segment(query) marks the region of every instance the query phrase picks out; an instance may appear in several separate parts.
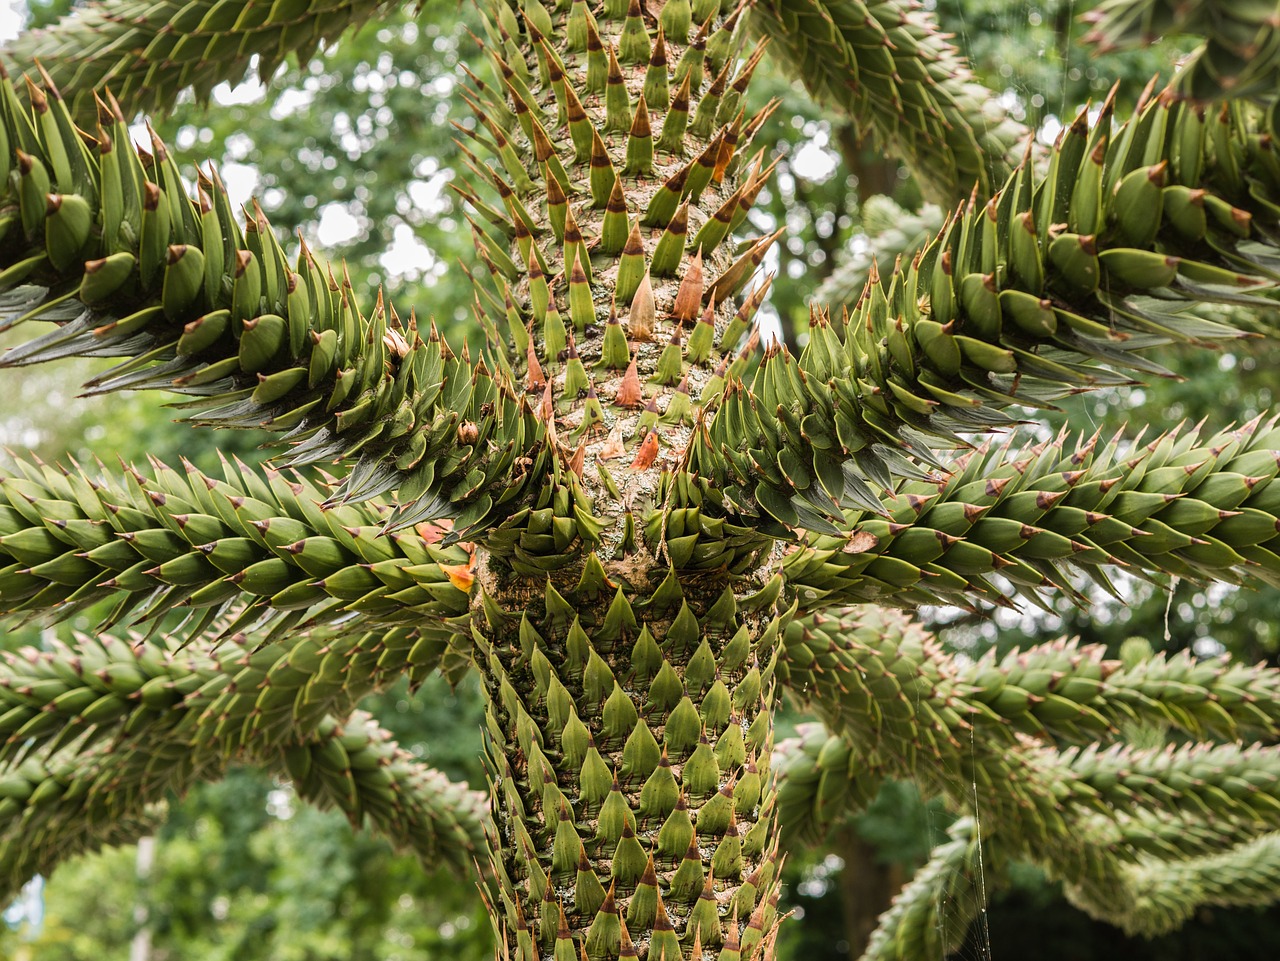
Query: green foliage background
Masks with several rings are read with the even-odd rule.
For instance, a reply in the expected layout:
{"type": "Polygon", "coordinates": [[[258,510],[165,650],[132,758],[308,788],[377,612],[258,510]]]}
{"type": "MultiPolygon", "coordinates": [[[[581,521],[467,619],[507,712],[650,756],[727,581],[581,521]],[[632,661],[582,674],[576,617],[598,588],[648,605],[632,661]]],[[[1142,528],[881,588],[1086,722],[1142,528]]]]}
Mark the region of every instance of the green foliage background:
{"type": "MultiPolygon", "coordinates": [[[[289,789],[255,772],[234,770],[222,783],[200,787],[173,805],[149,877],[137,878],[133,847],[109,851],[62,867],[49,887],[43,931],[0,929],[0,956],[73,961],[126,956],[141,919],[150,927],[153,959],[449,959],[476,961],[491,956],[489,927],[475,891],[445,872],[424,876],[415,860],[352,830],[339,816],[292,805],[289,789]]],[[[448,121],[463,119],[453,85],[478,54],[468,30],[474,6],[450,0],[423,0],[420,13],[394,12],[343,41],[323,61],[288,70],[257,98],[238,97],[211,110],[182,106],[159,129],[185,164],[222,148],[224,164],[253,168],[258,197],[277,229],[319,241],[314,227],[341,208],[355,223],[354,235],[326,252],[345,259],[358,287],[393,286],[397,300],[460,334],[467,329],[471,284],[461,265],[472,249],[459,204],[447,185],[461,158],[448,121]],[[390,270],[383,254],[391,244],[400,253],[390,270]]],[[[763,231],[787,224],[771,300],[788,342],[803,342],[809,298],[860,230],[860,202],[886,192],[910,208],[920,201],[913,184],[846,125],[834,124],[799,91],[772,74],[760,77],[752,96],[783,101],[760,140],[784,152],[777,177],[751,217],[763,231]]],[[[1099,60],[1073,41],[1088,3],[1066,1],[938,0],[938,16],[969,53],[980,76],[1037,127],[1061,120],[1119,80],[1121,101],[1133,102],[1151,74],[1170,69],[1168,48],[1099,60]]],[[[1140,582],[1130,585],[1133,604],[988,623],[945,610],[930,612],[948,642],[971,653],[993,643],[1007,649],[1070,634],[1113,648],[1134,633],[1166,648],[1208,652],[1220,647],[1243,659],[1280,663],[1280,621],[1259,613],[1280,610],[1280,592],[1226,589],[1162,591],[1140,582]]],[[[221,455],[260,460],[253,434],[195,432],[174,426],[150,397],[72,400],[88,370],[65,365],[53,372],[6,372],[2,436],[49,459],[102,457],[145,451],[172,462],[182,455],[209,470],[221,455]]],[[[964,957],[1129,958],[1265,957],[1280,931],[1278,910],[1207,913],[1178,935],[1138,944],[1066,907],[1038,872],[1018,870],[963,953],[964,957]]],[[[856,871],[867,854],[906,877],[943,835],[948,816],[904,785],[893,784],[833,842],[836,855],[795,852],[790,862],[789,904],[806,922],[784,928],[783,957],[813,961],[856,955],[842,910],[840,853],[856,871]]],[[[1274,405],[1275,341],[1261,343],[1241,360],[1205,353],[1160,358],[1186,379],[1088,395],[1058,418],[1077,432],[1126,419],[1130,434],[1146,424],[1206,420],[1217,429],[1226,410],[1245,418],[1274,405]]],[[[404,744],[450,774],[481,786],[479,695],[470,683],[453,692],[437,680],[418,691],[396,688],[366,704],[404,744]]],[[[31,0],[28,10],[34,25],[56,19],[70,0],[31,0]]],[[[0,637],[0,646],[39,643],[38,629],[32,626],[0,637]]],[[[71,626],[89,630],[88,615],[71,626]]]]}

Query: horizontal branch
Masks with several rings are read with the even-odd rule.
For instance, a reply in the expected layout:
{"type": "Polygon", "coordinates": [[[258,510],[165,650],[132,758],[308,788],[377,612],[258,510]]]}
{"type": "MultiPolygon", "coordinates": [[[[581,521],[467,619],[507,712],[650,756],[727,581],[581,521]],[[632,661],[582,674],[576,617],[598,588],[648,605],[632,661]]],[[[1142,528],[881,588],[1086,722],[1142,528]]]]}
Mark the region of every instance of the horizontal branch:
{"type": "Polygon", "coordinates": [[[486,847],[486,832],[492,830],[487,795],[430,768],[401,747],[368,714],[358,712],[343,722],[327,716],[313,735],[283,749],[282,760],[273,766],[288,774],[301,798],[322,808],[340,809],[357,829],[367,823],[396,846],[412,850],[428,868],[435,868],[441,858],[462,875],[472,872],[475,860],[486,847]]]}
{"type": "Polygon", "coordinates": [[[192,89],[198,102],[208,102],[217,83],[228,82],[234,86],[251,74],[266,83],[286,59],[294,54],[301,65],[313,58],[321,44],[334,42],[342,33],[372,19],[388,0],[305,0],[301,3],[236,3],[225,0],[162,0],[140,4],[134,0],[100,0],[77,8],[52,27],[25,32],[0,52],[0,59],[24,68],[39,61],[54,82],[72,95],[74,116],[87,128],[94,118],[93,92],[110,86],[130,116],[171,109],[182,92],[192,89]]]}
{"type": "Polygon", "coordinates": [[[484,520],[496,500],[518,493],[540,465],[521,471],[522,459],[540,445],[543,427],[506,372],[455,355],[432,326],[424,341],[411,317],[404,325],[380,296],[367,316],[344,272],[341,281],[303,245],[292,268],[260,208],[240,227],[217,176],[200,175],[197,197],[191,200],[176,164],[157,137],[149,154],[135,147],[119,109],[104,110],[95,138],[82,138],[56,90],[31,87],[32,109],[21,106],[9,77],[0,78],[0,123],[7,146],[0,151],[0,329],[36,320],[53,323],[56,329],[6,352],[0,366],[31,364],[72,356],[124,357],[121,363],[89,381],[90,393],[159,388],[189,395],[186,417],[205,424],[285,432],[294,465],[350,458],[356,463],[335,497],[358,501],[398,489],[402,505],[392,522],[400,527],[436,517],[460,515],[463,526],[484,520]]]}
{"type": "Polygon", "coordinates": [[[1005,592],[988,579],[1001,574],[1021,597],[1042,606],[1040,591],[1057,589],[1079,598],[1069,578],[1072,571],[1086,574],[1101,588],[1119,597],[1107,574],[1108,566],[1144,576],[1168,574],[1194,581],[1280,581],[1280,484],[1272,483],[1280,471],[1280,434],[1275,421],[1259,419],[1205,438],[1195,430],[1175,430],[1146,444],[1122,446],[1119,436],[1103,444],[1097,435],[1073,451],[1066,447],[1065,433],[1050,442],[1014,452],[1008,447],[981,449],[960,459],[945,481],[908,483],[881,500],[888,517],[848,512],[840,535],[810,534],[783,561],[783,571],[804,609],[874,600],[897,604],[950,603],[972,606],[977,600],[1012,607],[1005,592]]]}
{"type": "Polygon", "coordinates": [[[1119,903],[1091,898],[1069,887],[1065,891],[1067,898],[1093,917],[1115,924],[1131,935],[1155,937],[1177,929],[1203,907],[1258,907],[1273,904],[1280,889],[1280,834],[1270,833],[1251,841],[1196,858],[1171,862],[1145,860],[1125,868],[1125,880],[1133,898],[1119,903]]]}
{"type": "Polygon", "coordinates": [[[928,632],[892,612],[868,610],[839,617],[817,614],[793,622],[783,636],[777,677],[808,700],[830,726],[801,729],[801,741],[782,746],[779,809],[795,819],[798,834],[817,838],[866,801],[880,776],[912,779],[928,794],[943,796],[960,809],[977,811],[992,830],[991,842],[997,853],[1034,860],[1074,889],[1077,899],[1129,911],[1141,891],[1129,887],[1127,871],[1143,856],[1181,862],[1250,841],[1280,825],[1280,748],[1231,744],[1198,744],[1159,751],[1093,743],[1111,737],[1120,722],[1167,723],[1196,734],[1207,727],[1231,736],[1273,728],[1277,671],[1258,670],[1255,689],[1241,689],[1241,670],[1216,661],[1199,670],[1182,658],[1157,659],[1123,669],[1060,644],[1037,648],[1001,662],[980,661],[971,668],[957,667],[928,632]],[[1206,706],[1193,713],[1184,709],[1193,679],[1206,706]],[[1088,741],[1089,747],[1059,747],[1062,741],[1088,741]]]}
{"type": "Polygon", "coordinates": [[[994,93],[977,80],[962,54],[940,29],[933,13],[905,0],[763,0],[752,7],[756,28],[771,39],[771,51],[819,102],[840,110],[887,151],[900,157],[935,201],[947,206],[968,195],[976,185],[985,197],[1016,166],[1032,133],[995,101],[994,93]]]}
{"type": "Polygon", "coordinates": [[[841,732],[854,732],[864,752],[859,771],[877,765],[877,756],[913,758],[921,749],[956,766],[975,741],[993,751],[1021,749],[1031,738],[1058,749],[1114,743],[1129,725],[1160,727],[1198,738],[1211,736],[1234,740],[1274,737],[1280,730],[1280,669],[1238,664],[1226,658],[1197,660],[1187,654],[1161,655],[1126,666],[1104,657],[1104,647],[1057,642],[1011,652],[1000,659],[990,653],[964,665],[945,653],[935,637],[900,613],[867,607],[815,614],[792,622],[783,633],[777,677],[841,732]]]}
{"type": "Polygon", "coordinates": [[[118,599],[106,622],[115,623],[130,615],[145,621],[184,606],[192,610],[192,629],[197,633],[232,610],[239,612],[229,630],[269,627],[278,634],[297,625],[356,615],[366,624],[393,622],[411,624],[443,645],[455,631],[446,620],[466,613],[470,577],[466,550],[437,544],[444,532],[428,525],[383,536],[388,514],[369,505],[332,505],[333,491],[297,476],[268,471],[265,478],[243,464],[224,462],[223,478],[205,476],[188,463],[181,472],[153,460],[150,475],[126,467],[123,478],[18,461],[19,475],[0,476],[0,610],[36,613],[53,610],[64,616],[108,598],[118,599]]]}
{"type": "Polygon", "coordinates": [[[443,649],[411,627],[361,633],[350,629],[314,630],[292,634],[287,642],[249,642],[242,634],[216,639],[218,625],[196,643],[130,637],[127,642],[110,634],[76,635],[74,647],[57,643],[45,652],[30,648],[0,654],[0,764],[16,764],[35,752],[51,756],[70,746],[82,750],[124,732],[137,740],[145,730],[175,730],[189,743],[234,749],[243,736],[262,748],[278,746],[314,726],[326,715],[347,716],[363,696],[388,686],[405,675],[416,685],[441,668],[457,678],[460,649],[443,649]]]}
{"type": "Polygon", "coordinates": [[[401,629],[379,634],[306,635],[287,645],[247,646],[239,640],[190,644],[174,655],[147,641],[132,645],[108,635],[78,638],[76,647],[5,655],[0,677],[0,861],[9,873],[0,880],[0,896],[76,853],[130,840],[148,823],[148,807],[201,781],[220,777],[227,761],[248,761],[295,779],[299,796],[326,807],[339,807],[356,825],[366,819],[396,844],[412,847],[429,865],[441,857],[466,872],[487,828],[486,798],[418,763],[364,715],[340,723],[359,697],[415,668],[418,646],[413,632],[401,629]]]}

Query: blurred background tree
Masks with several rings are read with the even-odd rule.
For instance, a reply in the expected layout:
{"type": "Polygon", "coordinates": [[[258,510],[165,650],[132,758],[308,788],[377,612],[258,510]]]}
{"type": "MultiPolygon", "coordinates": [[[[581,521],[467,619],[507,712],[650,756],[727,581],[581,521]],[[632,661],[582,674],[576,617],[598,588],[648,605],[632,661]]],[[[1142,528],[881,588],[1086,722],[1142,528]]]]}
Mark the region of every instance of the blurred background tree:
{"type": "MultiPolygon", "coordinates": [[[[157,127],[182,162],[222,149],[220,173],[242,203],[256,197],[281,233],[296,233],[346,264],[358,288],[394,287],[397,300],[457,336],[468,330],[473,289],[464,269],[472,244],[461,201],[449,185],[463,161],[450,124],[467,118],[456,89],[467,65],[478,63],[473,6],[452,0],[424,0],[416,7],[393,8],[304,69],[283,67],[271,83],[216,91],[217,110],[184,104],[157,127]]],[[[424,877],[416,861],[350,829],[338,815],[293,806],[289,785],[238,769],[174,803],[144,877],[135,848],[115,849],[62,867],[46,889],[43,926],[0,927],[0,956],[69,961],[125,956],[142,930],[150,959],[452,959],[474,961],[491,957],[491,935],[475,892],[444,873],[424,877]]],[[[788,228],[774,255],[769,315],[792,348],[803,344],[814,290],[834,302],[855,297],[873,259],[884,274],[939,224],[943,212],[925,207],[906,170],[864,140],[849,122],[833,120],[770,68],[766,57],[751,96],[782,101],[757,143],[774,145],[779,171],[750,216],[761,231],[788,228]]],[[[1171,73],[1170,47],[1096,59],[1076,41],[1090,0],[937,0],[936,12],[1003,106],[1049,142],[1089,99],[1098,101],[1115,82],[1121,104],[1134,102],[1151,76],[1171,73]]],[[[1160,648],[1280,663],[1280,603],[1280,591],[1159,587],[1135,580],[1124,584],[1125,605],[1101,596],[1085,617],[1064,602],[1050,612],[980,619],[951,608],[922,612],[947,645],[974,655],[996,643],[1006,650],[1069,634],[1113,649],[1134,634],[1160,648]]],[[[791,853],[786,907],[806,916],[806,924],[784,927],[783,957],[819,961],[857,957],[879,911],[945,833],[949,816],[905,784],[889,783],[871,809],[836,828],[823,854],[791,853]]],[[[1178,934],[1150,942],[1132,941],[1069,907],[1037,871],[1011,870],[961,956],[1040,959],[1270,957],[1280,932],[1278,910],[1206,912],[1178,934]]],[[[183,456],[208,471],[221,455],[261,460],[253,433],[177,431],[151,397],[73,398],[90,368],[7,370],[0,439],[50,459],[114,459],[116,451],[144,449],[169,462],[183,456]]],[[[1205,420],[1216,430],[1226,410],[1248,416],[1271,407],[1280,346],[1260,339],[1244,357],[1169,351],[1156,358],[1183,376],[1139,389],[1114,389],[1085,394],[1047,421],[1091,434],[1096,423],[1124,421],[1133,436],[1146,424],[1205,420]]],[[[452,691],[438,679],[415,692],[399,687],[364,704],[406,745],[455,777],[481,785],[479,695],[471,683],[452,691]]],[[[71,8],[71,0],[28,0],[13,7],[28,26],[51,22],[71,8]]],[[[0,646],[40,643],[37,625],[7,631],[0,646]]],[[[89,631],[92,611],[71,626],[89,631]]]]}

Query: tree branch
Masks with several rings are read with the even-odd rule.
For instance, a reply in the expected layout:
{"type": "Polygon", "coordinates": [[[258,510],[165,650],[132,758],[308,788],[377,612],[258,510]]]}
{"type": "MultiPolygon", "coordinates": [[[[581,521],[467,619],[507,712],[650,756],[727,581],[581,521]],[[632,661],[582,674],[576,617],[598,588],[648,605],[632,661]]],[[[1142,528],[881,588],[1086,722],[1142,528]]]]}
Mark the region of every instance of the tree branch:
{"type": "Polygon", "coordinates": [[[0,766],[0,861],[8,873],[0,879],[0,897],[76,853],[134,839],[150,824],[150,807],[197,782],[219,777],[228,761],[247,760],[294,779],[300,796],[326,807],[339,807],[357,826],[366,818],[395,844],[413,848],[430,866],[440,856],[465,873],[487,830],[487,798],[416,762],[363,714],[341,723],[333,715],[347,714],[360,696],[395,679],[415,662],[413,633],[399,630],[381,634],[302,637],[289,645],[248,646],[238,641],[187,645],[179,654],[165,654],[153,643],[131,645],[107,635],[80,638],[76,648],[6,655],[0,675],[4,764],[0,766]]]}
{"type": "Polygon", "coordinates": [[[755,4],[756,28],[770,37],[772,51],[817,100],[842,110],[889,152],[901,157],[934,201],[948,207],[976,186],[984,197],[1017,165],[1031,132],[996,104],[990,91],[977,81],[961,53],[939,29],[933,14],[916,4],[895,0],[764,0],[755,4]]]}
{"type": "Polygon", "coordinates": [[[358,616],[367,624],[409,623],[443,650],[456,630],[447,620],[466,613],[470,576],[466,550],[435,544],[446,532],[426,526],[383,537],[388,512],[365,506],[325,504],[332,492],[296,477],[269,471],[266,481],[245,465],[225,463],[223,480],[201,475],[190,463],[182,473],[153,460],[151,477],[128,467],[123,481],[18,461],[21,476],[0,477],[0,610],[36,613],[55,609],[65,616],[111,596],[120,599],[106,621],[112,624],[131,614],[145,621],[184,606],[193,610],[190,626],[197,633],[234,609],[238,612],[228,630],[257,629],[279,634],[301,624],[358,616]]]}
{"type": "Polygon", "coordinates": [[[295,465],[352,457],[357,461],[335,498],[358,501],[398,489],[402,506],[393,521],[398,526],[460,513],[463,525],[483,521],[496,499],[518,492],[539,467],[521,471],[522,459],[541,445],[544,429],[506,372],[454,355],[433,326],[424,342],[412,317],[405,327],[379,294],[371,316],[362,313],[348,277],[340,281],[303,245],[293,270],[259,208],[241,229],[218,179],[201,175],[197,201],[189,200],[178,168],[157,137],[150,155],[135,149],[120,109],[106,112],[87,148],[56,90],[31,87],[33,110],[21,107],[8,77],[0,79],[0,118],[9,148],[0,151],[0,330],[34,319],[55,323],[56,329],[5,353],[0,365],[32,364],[76,355],[125,357],[123,362],[89,382],[92,394],[128,389],[163,389],[191,395],[188,417],[204,424],[286,431],[295,465]]]}
{"type": "Polygon", "coordinates": [[[1205,439],[1195,431],[1174,431],[1143,446],[1120,447],[1119,437],[1102,446],[1097,435],[1073,451],[1066,450],[1064,433],[1051,442],[1011,453],[1009,448],[979,450],[962,459],[945,481],[908,483],[883,500],[886,518],[850,512],[840,535],[806,534],[800,547],[783,558],[783,570],[803,609],[874,600],[900,604],[988,602],[1012,608],[1005,591],[987,578],[1000,573],[1020,596],[1041,607],[1041,590],[1060,589],[1084,602],[1068,578],[1071,571],[1083,572],[1110,594],[1120,597],[1104,570],[1109,565],[1147,577],[1161,572],[1197,581],[1243,582],[1253,577],[1273,584],[1280,576],[1279,485],[1271,486],[1280,469],[1280,433],[1275,422],[1258,419],[1205,439]]]}
{"type": "Polygon", "coordinates": [[[291,54],[303,65],[317,53],[320,46],[373,19],[389,0],[306,0],[301,4],[240,4],[207,0],[171,0],[142,4],[126,0],[102,0],[76,9],[50,28],[25,32],[0,52],[1,57],[24,68],[39,61],[55,84],[71,93],[73,114],[86,128],[94,122],[94,93],[110,86],[129,116],[168,110],[185,90],[192,88],[198,101],[207,103],[215,86],[224,81],[235,85],[251,73],[265,83],[291,54]]]}
{"type": "Polygon", "coordinates": [[[1009,404],[1046,408],[1062,396],[1087,388],[1128,382],[1118,368],[1159,375],[1168,373],[1140,351],[1172,341],[1199,343],[1242,336],[1231,328],[1198,319],[1183,308],[1208,301],[1270,308],[1274,301],[1255,292],[1280,278],[1273,198],[1280,197],[1280,182],[1260,115],[1240,107],[1202,116],[1188,104],[1159,97],[1112,139],[1108,107],[1091,127],[1083,115],[1063,133],[1044,179],[1024,166],[987,206],[967,205],[929,247],[885,289],[872,284],[848,317],[816,316],[802,356],[769,350],[748,382],[728,375],[721,402],[691,460],[721,488],[727,503],[748,517],[770,517],[786,527],[827,530],[842,517],[837,506],[876,510],[876,490],[920,473],[908,458],[936,465],[933,448],[962,444],[959,435],[1010,424],[1009,404]]]}

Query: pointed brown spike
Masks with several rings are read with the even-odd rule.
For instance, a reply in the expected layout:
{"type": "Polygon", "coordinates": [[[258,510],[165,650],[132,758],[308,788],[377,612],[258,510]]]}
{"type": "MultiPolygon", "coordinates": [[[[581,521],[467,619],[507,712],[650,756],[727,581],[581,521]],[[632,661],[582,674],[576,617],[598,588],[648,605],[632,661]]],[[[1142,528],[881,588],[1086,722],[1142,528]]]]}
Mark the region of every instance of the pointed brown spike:
{"type": "Polygon", "coordinates": [[[532,330],[532,324],[530,325],[528,336],[528,344],[526,360],[527,367],[526,382],[527,389],[536,390],[542,387],[547,383],[539,363],[535,347],[535,340],[532,330]]]}
{"type": "Polygon", "coordinates": [[[617,175],[604,142],[598,131],[592,127],[592,146],[590,160],[590,186],[593,204],[597,209],[605,206],[612,191],[617,175]]]}
{"type": "Polygon", "coordinates": [[[620,179],[615,181],[605,208],[607,213],[618,213],[627,214],[628,209],[625,197],[625,192],[620,179]]]}
{"type": "Polygon", "coordinates": [[[653,328],[656,315],[655,299],[648,270],[646,270],[632,300],[628,320],[628,334],[633,340],[648,341],[652,339],[653,328]]]}
{"type": "Polygon", "coordinates": [[[655,864],[652,851],[648,855],[646,866],[639,881],[639,886],[657,886],[657,877],[655,864]]]}
{"type": "Polygon", "coordinates": [[[740,146],[744,149],[751,143],[767,121],[781,105],[781,99],[773,98],[761,110],[756,113],[748,123],[744,131],[740,146]]]}
{"type": "Polygon", "coordinates": [[[642,139],[651,137],[652,130],[648,108],[644,99],[640,98],[637,103],[633,116],[629,137],[642,139]]]}
{"type": "Polygon", "coordinates": [[[626,148],[625,173],[630,176],[649,176],[653,171],[653,141],[649,113],[645,98],[641,97],[638,101],[629,131],[626,148]]]}
{"type": "Polygon", "coordinates": [[[631,360],[618,387],[615,402],[617,406],[628,408],[638,408],[643,406],[644,402],[643,390],[638,376],[637,355],[634,351],[631,360]]]}
{"type": "Polygon", "coordinates": [[[43,114],[47,113],[49,109],[47,96],[38,84],[28,75],[24,74],[23,78],[27,86],[28,95],[33,109],[37,114],[43,114]]]}
{"type": "MultiPolygon", "coordinates": [[[[655,919],[653,923],[652,930],[656,932],[674,931],[674,926],[671,921],[659,889],[656,900],[656,904],[655,919]]],[[[652,857],[649,862],[652,863],[652,857]]]]}
{"type": "Polygon", "coordinates": [[[538,408],[536,413],[540,420],[549,425],[553,424],[555,419],[553,389],[553,381],[547,380],[545,385],[543,394],[538,408]]]}
{"type": "Polygon", "coordinates": [[[579,246],[583,243],[584,238],[572,210],[572,205],[569,205],[566,211],[566,215],[564,231],[564,244],[566,248],[572,246],[579,246]]]}
{"type": "Polygon", "coordinates": [[[770,41],[769,36],[763,36],[759,40],[748,59],[733,82],[732,89],[741,94],[745,93],[750,83],[752,76],[761,60],[770,41]]]}
{"type": "Polygon", "coordinates": [[[545,164],[550,158],[555,156],[555,148],[541,123],[532,123],[534,154],[538,163],[545,164]]]}
{"type": "Polygon", "coordinates": [[[695,320],[700,312],[704,289],[704,278],[702,250],[700,246],[689,263],[677,293],[671,313],[672,318],[682,322],[695,320]]]}
{"type": "Polygon", "coordinates": [[[668,64],[667,44],[664,29],[659,22],[648,65],[652,68],[666,68],[668,64]]]}
{"type": "Polygon", "coordinates": [[[638,953],[633,943],[625,922],[625,918],[620,915],[619,919],[620,929],[620,942],[619,959],[638,958],[638,953]]]}
{"type": "Polygon", "coordinates": [[[566,115],[571,137],[575,147],[575,162],[580,163],[587,161],[590,157],[591,145],[590,133],[592,126],[587,113],[572,84],[567,82],[564,86],[566,102],[566,115]]]}

